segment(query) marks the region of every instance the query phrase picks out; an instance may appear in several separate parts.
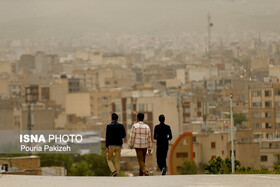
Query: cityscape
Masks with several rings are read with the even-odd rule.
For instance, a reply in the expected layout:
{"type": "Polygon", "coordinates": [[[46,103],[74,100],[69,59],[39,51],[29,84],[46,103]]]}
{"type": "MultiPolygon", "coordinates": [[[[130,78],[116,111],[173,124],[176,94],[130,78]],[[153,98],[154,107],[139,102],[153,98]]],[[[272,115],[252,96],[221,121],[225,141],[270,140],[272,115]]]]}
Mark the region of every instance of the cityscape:
{"type": "MultiPolygon", "coordinates": [[[[119,117],[118,121],[124,125],[127,135],[124,140],[121,157],[121,169],[125,176],[136,176],[139,169],[135,151],[129,148],[129,136],[132,126],[137,120],[136,113],[144,113],[144,123],[148,124],[153,134],[154,127],[159,124],[158,117],[164,113],[167,123],[171,127],[173,138],[170,142],[167,164],[178,163],[172,173],[178,175],[184,160],[194,161],[200,174],[206,173],[205,166],[209,161],[218,158],[224,159],[234,157],[245,168],[270,171],[275,170],[275,165],[280,162],[280,37],[279,30],[248,29],[243,31],[237,30],[221,32],[216,31],[216,21],[218,13],[205,11],[202,17],[204,30],[197,32],[182,29],[180,32],[157,34],[144,33],[92,32],[61,36],[53,35],[33,38],[30,36],[11,39],[10,37],[0,39],[0,130],[22,131],[27,130],[67,130],[96,131],[100,132],[100,142],[104,145],[107,124],[111,123],[111,114],[116,113],[119,117]],[[191,149],[181,150],[172,156],[170,152],[183,135],[187,135],[186,143],[191,149]],[[233,124],[231,120],[231,108],[233,113],[233,124]]],[[[59,175],[75,175],[74,171],[68,171],[66,165],[42,164],[43,155],[15,155],[18,160],[17,170],[7,163],[12,157],[1,157],[0,165],[7,164],[12,174],[59,175]]],[[[155,149],[157,144],[153,143],[153,153],[147,156],[147,166],[153,175],[157,175],[161,172],[157,168],[155,149]]],[[[76,175],[99,175],[91,173],[76,172],[76,175]]],[[[85,151],[82,155],[90,153],[85,151]]]]}

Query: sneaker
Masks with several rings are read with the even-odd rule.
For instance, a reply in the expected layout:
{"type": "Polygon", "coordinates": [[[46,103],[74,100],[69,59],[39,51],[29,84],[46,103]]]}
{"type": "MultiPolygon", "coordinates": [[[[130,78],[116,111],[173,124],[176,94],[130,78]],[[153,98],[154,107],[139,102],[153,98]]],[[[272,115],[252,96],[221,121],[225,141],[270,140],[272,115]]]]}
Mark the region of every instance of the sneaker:
{"type": "Polygon", "coordinates": [[[147,172],[144,172],[144,176],[149,176],[149,171],[145,171],[147,172]]]}
{"type": "Polygon", "coordinates": [[[113,177],[117,177],[118,175],[118,174],[115,170],[112,174],[113,177]]]}
{"type": "Polygon", "coordinates": [[[162,175],[166,175],[166,168],[163,168],[162,171],[162,175]]]}

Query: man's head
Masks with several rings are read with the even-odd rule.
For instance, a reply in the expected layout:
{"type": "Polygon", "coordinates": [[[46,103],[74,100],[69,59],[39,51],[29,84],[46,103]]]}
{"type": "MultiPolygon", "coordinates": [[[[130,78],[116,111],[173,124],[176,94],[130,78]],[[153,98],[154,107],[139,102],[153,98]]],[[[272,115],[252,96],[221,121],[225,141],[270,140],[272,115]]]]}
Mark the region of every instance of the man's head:
{"type": "Polygon", "coordinates": [[[159,117],[159,121],[162,123],[166,122],[165,121],[165,116],[164,115],[160,115],[159,117]]]}
{"type": "Polygon", "coordinates": [[[143,121],[144,119],[144,114],[142,113],[138,113],[137,116],[138,121],[143,121]]]}
{"type": "Polygon", "coordinates": [[[112,113],[111,117],[112,121],[117,121],[118,119],[118,115],[116,113],[112,113]]]}

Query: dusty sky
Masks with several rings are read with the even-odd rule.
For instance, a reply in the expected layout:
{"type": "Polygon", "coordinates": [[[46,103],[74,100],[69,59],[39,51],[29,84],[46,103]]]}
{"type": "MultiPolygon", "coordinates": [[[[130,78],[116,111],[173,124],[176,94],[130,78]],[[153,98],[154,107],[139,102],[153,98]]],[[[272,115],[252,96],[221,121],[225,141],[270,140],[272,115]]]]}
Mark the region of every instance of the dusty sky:
{"type": "Polygon", "coordinates": [[[207,13],[210,11],[215,28],[213,28],[216,33],[254,30],[260,32],[272,31],[280,33],[280,0],[0,0],[0,39],[27,38],[36,38],[54,36],[54,37],[67,36],[74,36],[92,32],[103,33],[114,33],[159,34],[163,34],[183,32],[206,32],[206,27],[207,13]]]}

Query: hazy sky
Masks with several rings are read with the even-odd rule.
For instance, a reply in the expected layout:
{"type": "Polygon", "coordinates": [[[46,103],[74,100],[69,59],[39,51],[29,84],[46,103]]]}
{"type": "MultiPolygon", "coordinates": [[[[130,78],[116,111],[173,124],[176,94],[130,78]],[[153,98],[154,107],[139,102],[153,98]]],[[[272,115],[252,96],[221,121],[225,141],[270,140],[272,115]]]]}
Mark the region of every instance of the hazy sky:
{"type": "Polygon", "coordinates": [[[213,31],[218,32],[223,32],[255,30],[260,32],[269,31],[280,32],[280,0],[0,0],[0,39],[43,37],[54,36],[71,36],[94,32],[103,33],[128,33],[163,34],[194,31],[199,32],[206,32],[206,27],[207,13],[210,11],[214,25],[213,31]]]}

